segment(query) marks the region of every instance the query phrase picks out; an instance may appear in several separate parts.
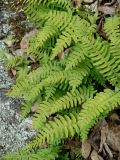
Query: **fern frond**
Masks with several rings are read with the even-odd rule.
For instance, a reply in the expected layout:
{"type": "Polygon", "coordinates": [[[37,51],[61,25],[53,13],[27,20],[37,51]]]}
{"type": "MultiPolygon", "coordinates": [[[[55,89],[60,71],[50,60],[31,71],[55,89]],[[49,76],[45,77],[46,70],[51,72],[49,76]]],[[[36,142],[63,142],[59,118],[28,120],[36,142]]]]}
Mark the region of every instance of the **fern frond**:
{"type": "Polygon", "coordinates": [[[81,41],[81,37],[88,36],[88,35],[90,36],[95,32],[94,27],[90,26],[90,23],[86,21],[85,21],[78,16],[73,16],[73,17],[70,23],[69,24],[63,31],[57,40],[57,44],[56,42],[55,46],[52,51],[51,59],[54,59],[57,55],[63,51],[65,50],[63,49],[69,48],[72,44],[72,43],[74,44],[80,41],[81,41]],[[86,32],[84,32],[84,31],[86,28],[86,32]],[[88,31],[87,29],[88,27],[89,29],[88,31]]]}
{"type": "Polygon", "coordinates": [[[5,60],[5,66],[8,68],[20,67],[24,67],[28,65],[29,62],[27,60],[27,56],[11,56],[9,57],[9,61],[7,60],[5,60]]]}
{"type": "Polygon", "coordinates": [[[58,156],[58,154],[60,151],[59,147],[50,147],[48,148],[43,149],[39,149],[36,151],[31,151],[33,152],[23,150],[15,152],[8,153],[7,155],[3,157],[4,158],[0,160],[55,160],[58,156]]]}
{"type": "Polygon", "coordinates": [[[94,91],[92,86],[88,86],[88,88],[87,88],[84,86],[82,87],[77,90],[77,89],[73,92],[74,91],[68,92],[63,96],[59,97],[59,98],[54,100],[50,99],[49,101],[46,101],[40,104],[40,106],[37,111],[37,112],[34,116],[33,120],[33,124],[36,128],[40,128],[46,120],[46,118],[47,118],[51,115],[55,113],[57,113],[63,110],[75,107],[82,104],[84,102],[88,99],[93,97],[94,91]]]}
{"type": "Polygon", "coordinates": [[[115,91],[109,89],[105,89],[104,92],[101,92],[96,95],[93,99],[86,101],[83,105],[83,107],[79,115],[79,121],[78,121],[80,129],[81,134],[81,138],[83,142],[87,137],[89,131],[91,127],[93,127],[98,121],[99,120],[107,115],[110,111],[114,109],[120,105],[120,90],[119,92],[115,92],[115,91]]]}
{"type": "Polygon", "coordinates": [[[41,80],[45,78],[54,71],[59,71],[61,67],[58,65],[56,64],[58,63],[51,64],[53,63],[50,63],[46,64],[44,66],[40,67],[33,71],[29,73],[26,77],[25,79],[24,75],[22,79],[22,76],[20,82],[19,79],[16,83],[16,85],[14,85],[9,93],[10,96],[14,96],[19,97],[19,96],[21,97],[24,93],[24,91],[28,91],[26,90],[30,91],[32,86],[37,85],[35,84],[40,84],[38,83],[42,81],[41,80]]]}
{"type": "Polygon", "coordinates": [[[93,67],[91,70],[91,73],[90,74],[93,79],[103,86],[105,86],[105,84],[106,80],[103,76],[97,69],[93,67]]]}
{"type": "Polygon", "coordinates": [[[83,44],[82,44],[79,42],[75,44],[76,45],[72,47],[69,54],[66,58],[65,61],[66,69],[70,69],[77,66],[78,64],[84,60],[85,60],[86,56],[86,52],[84,50],[83,44]]]}
{"type": "Polygon", "coordinates": [[[107,35],[108,35],[108,39],[109,39],[111,43],[110,44],[110,48],[111,60],[111,64],[114,70],[119,74],[120,70],[120,68],[118,67],[120,64],[120,53],[119,55],[120,47],[120,17],[116,16],[108,18],[106,18],[106,19],[104,27],[105,30],[107,35]]]}
{"type": "Polygon", "coordinates": [[[72,0],[65,1],[67,0],[48,0],[50,1],[44,0],[39,0],[35,1],[31,0],[33,1],[27,0],[23,1],[28,4],[35,5],[36,5],[36,3],[39,5],[41,5],[52,8],[57,8],[55,9],[59,8],[63,10],[66,9],[66,10],[70,7],[71,1],[72,0]]]}
{"type": "Polygon", "coordinates": [[[93,65],[103,76],[105,78],[114,86],[119,82],[119,76],[115,69],[113,68],[113,64],[112,66],[114,60],[112,58],[111,60],[111,55],[109,51],[110,51],[110,47],[108,43],[108,42],[103,41],[102,42],[100,38],[96,38],[98,39],[84,37],[83,40],[84,46],[87,46],[85,47],[87,54],[88,52],[88,57],[90,58],[93,65]],[[89,45],[90,44],[92,45],[89,45]]]}
{"type": "Polygon", "coordinates": [[[75,115],[71,113],[68,115],[64,115],[64,117],[59,115],[58,117],[53,120],[55,121],[50,121],[43,127],[42,128],[40,132],[35,140],[29,144],[28,145],[26,148],[35,148],[45,143],[46,141],[49,144],[54,144],[59,143],[62,139],[70,137],[72,137],[77,133],[78,135],[80,131],[78,126],[77,123],[79,115],[80,114],[75,114],[75,115]]]}
{"type": "Polygon", "coordinates": [[[68,76],[69,81],[69,85],[71,86],[73,90],[77,88],[77,87],[81,85],[84,79],[85,78],[90,74],[90,70],[92,67],[92,66],[89,60],[88,59],[84,59],[86,60],[84,61],[77,66],[79,67],[76,67],[71,70],[66,70],[67,73],[68,71],[69,78],[68,76]],[[84,63],[85,62],[87,63],[84,63]]]}
{"type": "Polygon", "coordinates": [[[53,97],[54,93],[55,95],[56,89],[56,88],[52,86],[48,86],[46,87],[45,88],[45,98],[46,102],[49,98],[53,97]]]}
{"type": "Polygon", "coordinates": [[[120,21],[120,17],[116,16],[112,17],[106,18],[104,26],[105,31],[107,34],[109,39],[111,40],[112,44],[117,45],[115,46],[120,45],[120,27],[119,29],[120,21]]]}

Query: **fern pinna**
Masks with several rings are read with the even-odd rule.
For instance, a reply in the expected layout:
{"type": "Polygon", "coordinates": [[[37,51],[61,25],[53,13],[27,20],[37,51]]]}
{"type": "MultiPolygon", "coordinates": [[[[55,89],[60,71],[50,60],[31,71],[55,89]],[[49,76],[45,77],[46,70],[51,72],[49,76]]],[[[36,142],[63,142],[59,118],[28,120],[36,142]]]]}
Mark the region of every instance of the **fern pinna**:
{"type": "Polygon", "coordinates": [[[80,5],[74,8],[71,0],[25,0],[24,3],[26,13],[36,26],[38,30],[35,36],[31,37],[29,41],[29,48],[27,48],[25,57],[15,56],[17,57],[11,57],[6,63],[8,67],[13,67],[18,71],[17,74],[16,84],[11,89],[8,94],[10,96],[24,98],[24,103],[22,107],[21,120],[27,116],[31,111],[31,106],[35,103],[37,103],[37,109],[33,117],[33,125],[38,131],[38,135],[22,150],[6,155],[3,159],[13,159],[17,157],[16,159],[46,159],[47,153],[51,154],[46,160],[51,160],[56,159],[59,155],[60,150],[58,146],[68,137],[80,136],[81,141],[85,140],[91,128],[99,120],[107,115],[110,111],[119,106],[120,102],[120,57],[119,53],[120,45],[120,17],[118,16],[109,17],[105,19],[104,30],[107,37],[107,41],[100,37],[96,31],[96,21],[97,15],[85,15],[81,16],[80,11],[80,5]],[[29,62],[28,57],[32,55],[39,65],[37,69],[28,68],[29,62]]]}

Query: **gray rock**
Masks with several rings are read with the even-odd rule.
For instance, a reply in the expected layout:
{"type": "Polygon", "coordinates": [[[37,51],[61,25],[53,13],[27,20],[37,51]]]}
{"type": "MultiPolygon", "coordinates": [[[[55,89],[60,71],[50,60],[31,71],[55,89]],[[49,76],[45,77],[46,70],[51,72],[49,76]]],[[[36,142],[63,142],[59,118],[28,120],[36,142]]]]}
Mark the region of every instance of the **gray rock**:
{"type": "MultiPolygon", "coordinates": [[[[20,103],[20,100],[13,98],[12,98],[5,96],[6,90],[12,85],[14,81],[8,76],[5,68],[3,64],[3,60],[1,58],[0,60],[0,157],[6,153],[6,152],[13,151],[21,147],[31,139],[35,134],[35,130],[33,130],[32,125],[32,121],[30,117],[26,118],[22,123],[20,123],[19,118],[19,112],[17,108],[20,103]]],[[[4,37],[8,34],[10,30],[10,26],[7,23],[8,17],[9,19],[10,14],[6,11],[5,10],[3,6],[3,2],[0,0],[0,49],[6,50],[4,43],[4,37]]]]}
{"type": "Polygon", "coordinates": [[[21,124],[19,121],[19,116],[18,112],[17,107],[19,103],[19,101],[11,98],[6,97],[4,94],[4,92],[2,93],[1,91],[0,96],[0,154],[1,156],[5,153],[9,151],[14,151],[19,148],[23,146],[27,141],[29,139],[35,135],[35,131],[32,128],[32,123],[31,118],[26,118],[21,124]]]}

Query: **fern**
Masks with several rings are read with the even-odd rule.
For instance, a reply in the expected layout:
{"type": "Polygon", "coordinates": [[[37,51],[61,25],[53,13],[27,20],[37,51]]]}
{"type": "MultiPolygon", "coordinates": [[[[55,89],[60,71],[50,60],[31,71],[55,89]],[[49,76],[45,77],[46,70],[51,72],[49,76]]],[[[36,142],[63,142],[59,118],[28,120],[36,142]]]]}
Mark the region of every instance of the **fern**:
{"type": "Polygon", "coordinates": [[[119,54],[120,48],[120,17],[118,16],[109,17],[105,19],[104,30],[108,37],[106,41],[96,33],[96,22],[97,14],[91,16],[86,10],[80,11],[80,0],[76,8],[71,7],[72,0],[24,0],[24,9],[29,18],[34,22],[38,30],[37,34],[29,39],[29,46],[27,50],[27,54],[22,57],[15,56],[10,59],[6,60],[7,67],[16,69],[17,73],[16,84],[12,86],[8,94],[10,96],[23,98],[24,102],[22,108],[21,120],[31,112],[31,106],[37,103],[38,107],[33,116],[33,124],[36,129],[37,127],[38,135],[30,143],[25,146],[23,150],[15,153],[8,154],[5,158],[12,159],[16,158],[17,159],[47,159],[53,160],[60,157],[58,154],[60,150],[54,147],[55,145],[59,146],[63,144],[65,139],[78,136],[82,142],[87,138],[90,130],[99,120],[108,115],[108,113],[119,106],[120,102],[120,58],[119,54]],[[28,55],[32,55],[36,59],[39,67],[33,71],[30,67],[28,70],[29,61],[28,63],[28,55]],[[47,144],[48,148],[45,147],[47,144]]]}
{"type": "Polygon", "coordinates": [[[38,159],[42,160],[46,160],[44,159],[51,160],[55,160],[58,156],[59,151],[60,151],[58,147],[48,147],[50,148],[41,149],[36,152],[34,150],[31,154],[31,152],[27,152],[23,150],[24,151],[17,151],[15,154],[15,152],[7,154],[4,158],[4,160],[9,160],[7,159],[12,160],[40,160],[38,159]]]}
{"type": "Polygon", "coordinates": [[[83,106],[83,108],[80,113],[79,116],[79,120],[78,122],[80,127],[81,135],[82,140],[85,140],[87,137],[88,132],[92,126],[94,126],[98,120],[105,116],[111,111],[115,108],[119,106],[117,105],[120,105],[120,92],[115,92],[109,89],[108,89],[104,90],[104,92],[101,92],[97,94],[94,98],[94,99],[86,101],[83,106]]]}
{"type": "Polygon", "coordinates": [[[84,85],[81,89],[80,87],[79,90],[76,90],[73,92],[74,91],[68,92],[63,96],[59,97],[58,99],[52,100],[50,98],[50,100],[46,102],[46,101],[41,104],[40,103],[40,108],[38,108],[38,110],[36,114],[34,119],[33,120],[34,123],[33,123],[36,128],[40,128],[40,125],[41,127],[44,121],[45,123],[46,117],[48,117],[53,114],[57,112],[63,111],[63,110],[75,107],[82,104],[84,101],[88,99],[93,97],[93,92],[94,94],[93,90],[94,91],[92,86],[89,86],[87,89],[84,85]]]}
{"type": "Polygon", "coordinates": [[[49,123],[48,123],[43,127],[42,128],[40,132],[36,138],[32,141],[33,142],[29,144],[26,148],[29,148],[30,149],[38,147],[38,146],[43,144],[47,141],[48,144],[56,145],[56,144],[60,143],[61,140],[69,137],[73,137],[75,134],[75,133],[79,134],[80,132],[79,125],[77,123],[79,115],[80,114],[76,114],[70,113],[69,115],[61,116],[59,115],[56,119],[55,117],[54,121],[49,121],[49,123]]]}

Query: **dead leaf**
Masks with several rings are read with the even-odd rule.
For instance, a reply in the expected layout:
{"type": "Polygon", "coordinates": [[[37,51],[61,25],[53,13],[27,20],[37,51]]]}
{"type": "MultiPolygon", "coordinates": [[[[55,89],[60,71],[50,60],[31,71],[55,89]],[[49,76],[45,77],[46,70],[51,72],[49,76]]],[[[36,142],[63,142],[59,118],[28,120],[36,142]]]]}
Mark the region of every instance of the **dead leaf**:
{"type": "Polygon", "coordinates": [[[60,54],[59,52],[58,56],[59,60],[63,59],[66,54],[69,54],[67,53],[71,50],[68,48],[67,49],[66,48],[64,52],[63,50],[60,54]]]}
{"type": "Polygon", "coordinates": [[[64,149],[67,150],[73,150],[75,148],[79,148],[80,150],[81,145],[80,141],[77,139],[69,139],[65,141],[64,144],[64,149]]]}
{"type": "Polygon", "coordinates": [[[106,141],[108,130],[108,125],[104,126],[102,126],[101,131],[100,143],[100,147],[99,152],[101,152],[106,141]]]}
{"type": "Polygon", "coordinates": [[[14,55],[23,56],[24,52],[24,50],[22,49],[18,49],[14,51],[14,55]]]}
{"type": "Polygon", "coordinates": [[[115,151],[119,151],[120,153],[120,125],[109,125],[109,130],[107,134],[107,141],[106,141],[109,146],[115,151]]]}
{"type": "Polygon", "coordinates": [[[90,157],[91,159],[92,160],[103,160],[103,158],[99,155],[98,154],[95,150],[93,150],[90,157]]]}
{"type": "Polygon", "coordinates": [[[103,5],[107,6],[111,6],[115,4],[117,0],[113,0],[109,3],[106,3],[103,5]]]}
{"type": "Polygon", "coordinates": [[[5,44],[8,46],[6,47],[12,48],[14,43],[15,43],[15,40],[8,40],[10,41],[5,41],[5,44]]]}
{"type": "Polygon", "coordinates": [[[32,63],[33,61],[35,64],[36,61],[34,57],[32,56],[34,55],[29,55],[29,57],[32,63]]]}
{"type": "Polygon", "coordinates": [[[120,119],[118,115],[114,112],[115,113],[110,114],[109,119],[112,121],[120,121],[120,119]]]}
{"type": "Polygon", "coordinates": [[[83,0],[73,0],[71,6],[71,7],[75,9],[79,7],[81,4],[83,0]]]}
{"type": "Polygon", "coordinates": [[[16,70],[12,68],[11,68],[7,70],[8,74],[11,78],[14,78],[16,75],[16,70]]]}
{"type": "Polygon", "coordinates": [[[27,48],[28,48],[29,44],[29,38],[37,33],[37,29],[35,29],[26,34],[25,35],[22,39],[20,43],[20,48],[24,50],[27,48]]]}
{"type": "Polygon", "coordinates": [[[106,151],[108,156],[109,156],[110,159],[113,159],[113,155],[107,143],[104,143],[104,147],[106,151]]]}
{"type": "Polygon", "coordinates": [[[98,7],[98,11],[99,11],[105,14],[106,15],[114,15],[115,13],[115,7],[113,6],[106,6],[102,5],[98,7]]]}
{"type": "Polygon", "coordinates": [[[82,147],[81,151],[82,149],[82,154],[83,158],[87,159],[89,157],[91,150],[91,146],[89,141],[87,139],[83,144],[82,142],[82,146],[81,149],[82,147]]]}
{"type": "Polygon", "coordinates": [[[33,104],[31,108],[31,112],[35,113],[37,111],[39,104],[40,103],[37,102],[33,103],[33,104]]]}
{"type": "Polygon", "coordinates": [[[99,145],[100,145],[101,133],[101,129],[102,127],[107,125],[107,121],[106,123],[105,119],[103,119],[97,123],[94,127],[92,133],[90,135],[89,140],[92,147],[97,151],[99,151],[100,150],[99,145]]]}

